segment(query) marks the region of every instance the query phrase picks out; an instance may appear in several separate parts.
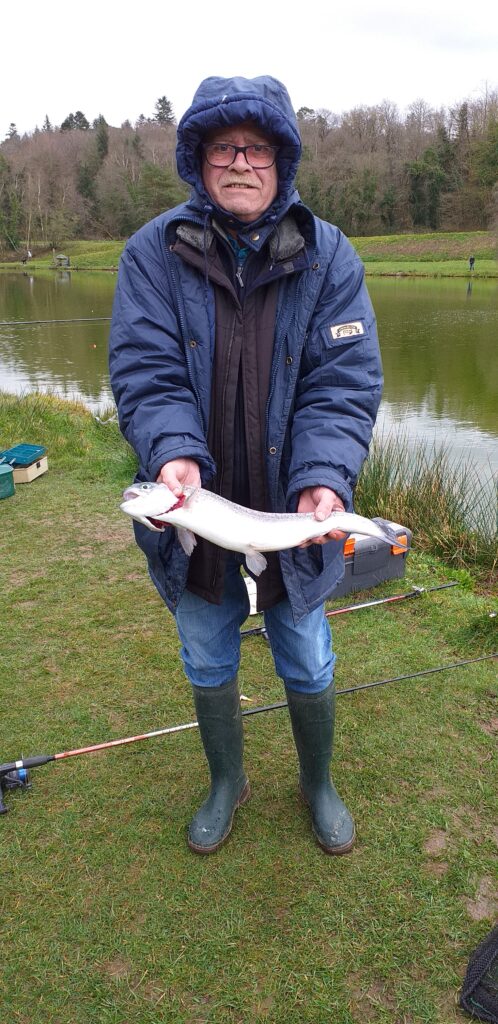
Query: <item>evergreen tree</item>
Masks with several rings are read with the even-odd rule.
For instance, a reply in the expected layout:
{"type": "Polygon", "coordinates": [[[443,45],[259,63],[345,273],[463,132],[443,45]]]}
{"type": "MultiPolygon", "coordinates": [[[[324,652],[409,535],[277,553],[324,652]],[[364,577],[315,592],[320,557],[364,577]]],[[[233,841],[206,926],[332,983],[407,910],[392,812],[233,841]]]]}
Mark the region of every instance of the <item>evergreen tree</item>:
{"type": "Polygon", "coordinates": [[[396,217],[395,211],[396,207],[396,193],[393,185],[389,185],[385,190],[379,205],[381,221],[384,227],[390,233],[394,228],[396,217]]]}
{"type": "Polygon", "coordinates": [[[70,113],[62,123],[60,127],[61,132],[69,131],[78,129],[81,130],[88,130],[90,126],[88,121],[84,114],[80,111],[76,111],[76,114],[70,113]]]}
{"type": "Polygon", "coordinates": [[[446,181],[445,173],[436,150],[430,147],[426,149],[421,159],[407,165],[409,184],[409,202],[414,226],[426,226],[436,230],[439,226],[441,197],[446,181]]]}
{"type": "Polygon", "coordinates": [[[17,131],[16,123],[11,122],[8,130],[6,135],[6,139],[13,141],[20,141],[20,137],[17,131]]]}
{"type": "Polygon", "coordinates": [[[187,190],[179,181],[169,168],[146,162],[143,166],[138,184],[133,190],[138,222],[137,227],[168,209],[173,207],[184,201],[187,195],[187,190]]]}
{"type": "Polygon", "coordinates": [[[156,100],[154,120],[162,126],[175,124],[175,118],[171,102],[167,98],[165,95],[156,100]]]}
{"type": "Polygon", "coordinates": [[[97,157],[100,165],[104,161],[109,149],[109,136],[108,127],[104,117],[100,115],[93,125],[96,130],[96,147],[97,157]]]}
{"type": "Polygon", "coordinates": [[[60,131],[63,132],[74,130],[75,124],[74,114],[70,113],[63,121],[60,126],[60,131]]]}
{"type": "Polygon", "coordinates": [[[498,180],[498,120],[490,122],[484,137],[475,147],[475,163],[478,179],[480,184],[491,188],[496,187],[498,180]]]}
{"type": "Polygon", "coordinates": [[[87,131],[90,127],[88,120],[82,112],[78,110],[74,116],[74,128],[87,131]]]}
{"type": "Polygon", "coordinates": [[[20,198],[15,183],[11,168],[6,159],[0,153],[0,237],[6,244],[8,248],[15,251],[18,247],[20,242],[20,231],[22,212],[20,198]]]}
{"type": "Polygon", "coordinates": [[[77,185],[78,191],[83,198],[91,202],[95,202],[95,173],[94,168],[87,162],[79,164],[77,172],[77,185]]]}
{"type": "Polygon", "coordinates": [[[47,132],[51,132],[53,131],[53,127],[49,119],[48,114],[47,115],[46,113],[44,122],[42,127],[42,131],[47,132]]]}

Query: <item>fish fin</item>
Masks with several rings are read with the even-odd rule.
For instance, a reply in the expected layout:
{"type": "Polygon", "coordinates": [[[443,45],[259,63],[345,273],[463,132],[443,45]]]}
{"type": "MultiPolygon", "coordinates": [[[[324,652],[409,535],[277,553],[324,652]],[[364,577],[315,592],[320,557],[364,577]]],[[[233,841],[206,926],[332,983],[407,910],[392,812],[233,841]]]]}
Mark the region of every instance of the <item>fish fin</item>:
{"type": "Polygon", "coordinates": [[[189,556],[192,554],[193,550],[197,543],[196,538],[193,532],[183,527],[177,527],[177,531],[178,539],[185,553],[189,556]]]}
{"type": "Polygon", "coordinates": [[[409,551],[409,546],[398,536],[391,526],[389,522],[377,516],[374,521],[378,524],[384,535],[385,542],[409,551]]]}
{"type": "Polygon", "coordinates": [[[256,576],[258,576],[267,568],[267,560],[263,554],[251,546],[249,546],[245,551],[247,569],[256,576]]]}

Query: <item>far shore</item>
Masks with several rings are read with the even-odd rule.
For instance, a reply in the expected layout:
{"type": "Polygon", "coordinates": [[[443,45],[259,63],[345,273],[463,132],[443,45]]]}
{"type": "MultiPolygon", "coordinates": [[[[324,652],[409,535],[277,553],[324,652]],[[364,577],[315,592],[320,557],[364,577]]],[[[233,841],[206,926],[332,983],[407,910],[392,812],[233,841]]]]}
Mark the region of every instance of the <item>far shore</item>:
{"type": "MultiPolygon", "coordinates": [[[[498,278],[497,240],[493,231],[465,231],[410,233],[390,235],[351,237],[351,241],[364,262],[367,276],[441,278],[465,278],[469,279],[498,278]],[[475,260],[474,268],[470,270],[469,259],[472,255],[475,260]]],[[[0,267],[0,271],[21,272],[51,271],[55,270],[116,272],[126,240],[70,240],[62,243],[54,249],[34,242],[28,247],[34,255],[23,264],[24,248],[20,244],[18,258],[8,258],[4,252],[0,267]],[[67,266],[62,256],[70,262],[67,266]]]]}

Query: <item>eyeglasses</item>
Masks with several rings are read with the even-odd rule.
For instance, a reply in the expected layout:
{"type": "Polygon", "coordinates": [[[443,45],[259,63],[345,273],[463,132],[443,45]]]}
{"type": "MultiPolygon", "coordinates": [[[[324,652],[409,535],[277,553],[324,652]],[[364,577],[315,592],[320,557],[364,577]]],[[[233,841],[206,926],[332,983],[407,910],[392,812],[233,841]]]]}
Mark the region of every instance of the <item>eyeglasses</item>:
{"type": "Polygon", "coordinates": [[[253,144],[246,146],[236,146],[232,144],[214,142],[203,144],[202,147],[207,163],[212,166],[222,168],[229,167],[236,159],[238,152],[243,153],[246,161],[253,168],[260,169],[269,168],[275,163],[278,147],[265,144],[253,144]]]}

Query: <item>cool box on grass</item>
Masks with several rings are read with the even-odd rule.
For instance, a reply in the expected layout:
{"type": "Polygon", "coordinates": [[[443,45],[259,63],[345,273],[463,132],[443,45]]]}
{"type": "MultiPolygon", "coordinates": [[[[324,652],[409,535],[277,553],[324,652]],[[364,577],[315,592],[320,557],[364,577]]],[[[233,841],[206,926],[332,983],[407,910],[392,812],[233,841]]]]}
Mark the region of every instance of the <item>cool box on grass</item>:
{"type": "MultiPolygon", "coordinates": [[[[344,549],[345,567],[345,577],[331,596],[331,600],[359,590],[368,589],[390,579],[402,578],[405,573],[406,558],[409,551],[404,548],[391,546],[377,539],[353,533],[346,540],[344,549]]],[[[388,524],[402,543],[407,544],[409,550],[412,540],[412,530],[390,521],[388,524]]],[[[381,524],[384,520],[373,519],[381,524]]]]}
{"type": "Polygon", "coordinates": [[[31,445],[27,444],[20,444],[0,453],[0,457],[2,464],[9,463],[13,471],[14,483],[21,483],[30,482],[47,471],[48,467],[48,461],[45,454],[46,448],[42,446],[31,445]]]}

